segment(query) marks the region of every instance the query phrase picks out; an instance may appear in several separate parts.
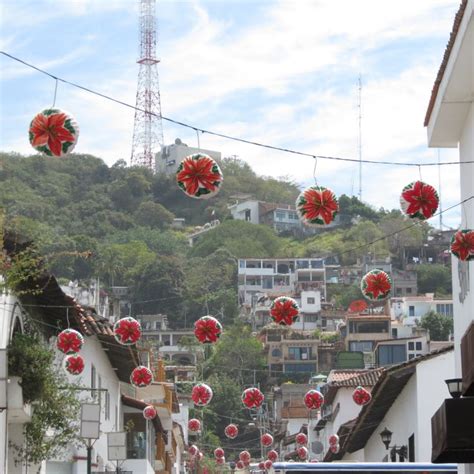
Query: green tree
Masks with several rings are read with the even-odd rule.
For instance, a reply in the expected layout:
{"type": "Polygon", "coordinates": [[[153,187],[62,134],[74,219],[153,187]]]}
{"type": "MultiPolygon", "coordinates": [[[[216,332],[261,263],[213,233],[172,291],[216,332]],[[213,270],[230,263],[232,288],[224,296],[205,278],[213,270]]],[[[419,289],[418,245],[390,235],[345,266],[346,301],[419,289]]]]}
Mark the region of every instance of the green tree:
{"type": "Polygon", "coordinates": [[[419,326],[429,331],[430,336],[431,340],[436,341],[444,341],[448,340],[449,336],[453,330],[453,318],[437,313],[433,311],[431,311],[423,316],[419,326]]]}
{"type": "Polygon", "coordinates": [[[446,296],[450,296],[452,293],[452,285],[451,270],[450,268],[440,264],[422,264],[416,266],[418,290],[419,294],[428,293],[435,293],[437,297],[446,296]]]}
{"type": "Polygon", "coordinates": [[[154,228],[164,228],[169,226],[173,221],[174,215],[163,206],[161,204],[150,201],[145,201],[140,204],[135,214],[135,221],[142,226],[154,228]]]}

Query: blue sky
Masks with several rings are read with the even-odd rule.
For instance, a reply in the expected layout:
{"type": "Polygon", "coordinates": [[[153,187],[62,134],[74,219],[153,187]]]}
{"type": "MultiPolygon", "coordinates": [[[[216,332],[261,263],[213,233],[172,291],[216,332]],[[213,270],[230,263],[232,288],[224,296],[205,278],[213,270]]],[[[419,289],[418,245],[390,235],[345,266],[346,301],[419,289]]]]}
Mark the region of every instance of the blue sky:
{"type": "MultiPolygon", "coordinates": [[[[358,158],[358,112],[357,79],[362,74],[362,149],[364,159],[419,162],[436,161],[438,150],[428,149],[423,121],[430,93],[450,32],[459,0],[399,0],[395,2],[372,0],[199,1],[157,0],[159,72],[163,115],[207,129],[315,154],[358,158]]],[[[0,49],[64,78],[133,104],[136,91],[138,43],[138,0],[2,0],[1,4],[3,21],[0,49]]],[[[133,126],[133,111],[59,83],[56,105],[76,116],[81,130],[76,152],[96,154],[110,164],[119,159],[129,160],[133,126]]],[[[52,104],[55,81],[0,56],[1,80],[1,150],[31,153],[26,133],[29,122],[39,110],[52,104]]],[[[313,160],[203,135],[200,146],[221,151],[224,156],[237,155],[248,162],[259,174],[290,177],[302,186],[313,183],[313,160]]],[[[418,169],[363,165],[363,200],[377,207],[396,208],[402,186],[418,178],[418,169]]],[[[358,193],[358,165],[318,160],[317,182],[340,194],[358,193]]],[[[442,198],[444,208],[459,201],[459,167],[443,167],[442,198]]],[[[165,143],[180,137],[189,144],[196,145],[196,133],[164,123],[165,143]]],[[[438,187],[438,170],[423,168],[422,179],[438,187]]],[[[457,209],[445,215],[444,222],[456,227],[460,213],[457,209]]],[[[457,151],[444,149],[439,152],[443,161],[457,160],[457,151]]]]}

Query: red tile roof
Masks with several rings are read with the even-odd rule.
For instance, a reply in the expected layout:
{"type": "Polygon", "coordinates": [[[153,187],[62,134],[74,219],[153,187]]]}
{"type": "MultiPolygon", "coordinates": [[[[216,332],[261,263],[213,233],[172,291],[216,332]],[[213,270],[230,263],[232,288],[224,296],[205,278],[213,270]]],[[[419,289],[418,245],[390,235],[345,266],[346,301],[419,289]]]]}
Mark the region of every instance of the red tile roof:
{"type": "Polygon", "coordinates": [[[457,35],[468,1],[466,0],[462,0],[461,4],[454,20],[453,26],[445,52],[433,86],[431,95],[424,122],[424,127],[428,126],[430,119],[439,90],[440,85],[442,81],[457,35]]]}
{"type": "Polygon", "coordinates": [[[329,375],[328,381],[331,385],[341,387],[356,387],[360,385],[368,387],[374,386],[383,372],[385,368],[379,368],[377,369],[348,369],[332,370],[329,375]]]}

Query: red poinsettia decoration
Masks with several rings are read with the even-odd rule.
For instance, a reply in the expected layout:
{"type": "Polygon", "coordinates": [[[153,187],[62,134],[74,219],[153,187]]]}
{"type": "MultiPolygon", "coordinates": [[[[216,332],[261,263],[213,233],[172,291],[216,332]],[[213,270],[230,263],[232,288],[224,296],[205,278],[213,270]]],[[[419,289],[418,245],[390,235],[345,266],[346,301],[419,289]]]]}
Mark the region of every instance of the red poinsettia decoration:
{"type": "Polygon", "coordinates": [[[272,435],[268,433],[264,433],[261,437],[261,442],[262,446],[267,447],[271,446],[273,443],[273,437],[272,435]]]}
{"type": "Polygon", "coordinates": [[[209,404],[213,396],[212,389],[207,385],[203,383],[195,385],[193,388],[191,396],[193,401],[196,406],[205,406],[209,404]]]}
{"type": "Polygon", "coordinates": [[[215,318],[211,316],[203,316],[197,320],[194,324],[194,333],[199,342],[204,343],[216,343],[222,332],[222,327],[219,321],[215,318]]]}
{"type": "Polygon", "coordinates": [[[272,460],[268,459],[264,462],[264,467],[267,471],[268,470],[272,469],[273,464],[272,460]]]}
{"type": "Polygon", "coordinates": [[[45,109],[34,117],[30,125],[29,132],[29,139],[32,146],[37,150],[49,156],[61,157],[72,151],[77,141],[79,131],[79,127],[73,118],[64,112],[58,109],[45,109]]]}
{"type": "Polygon", "coordinates": [[[243,461],[239,460],[236,464],[236,468],[239,470],[241,470],[245,469],[245,465],[243,461]]]}
{"type": "Polygon", "coordinates": [[[385,299],[390,295],[391,287],[392,287],[391,280],[388,274],[381,270],[375,269],[370,271],[362,278],[361,283],[361,290],[365,298],[371,301],[379,301],[385,299]]]}
{"type": "Polygon", "coordinates": [[[421,181],[416,181],[405,186],[400,197],[401,208],[406,215],[411,218],[417,218],[423,220],[428,219],[433,216],[438,208],[439,202],[439,197],[434,187],[421,181]]]}
{"type": "Polygon", "coordinates": [[[335,194],[329,189],[319,186],[311,186],[303,191],[298,197],[296,201],[296,209],[302,221],[308,225],[319,226],[329,225],[333,221],[339,210],[339,205],[335,194]]]}
{"type": "Polygon", "coordinates": [[[304,402],[306,406],[309,410],[313,410],[318,409],[323,405],[324,401],[324,396],[317,390],[312,389],[307,392],[304,397],[304,402]]]}
{"type": "Polygon", "coordinates": [[[277,461],[279,456],[277,451],[275,450],[270,450],[267,455],[267,458],[273,462],[275,462],[277,461]]]}
{"type": "Polygon", "coordinates": [[[143,413],[144,418],[148,420],[150,420],[154,419],[157,415],[157,411],[153,405],[148,405],[148,406],[144,408],[143,413]]]}
{"type": "Polygon", "coordinates": [[[361,386],[358,386],[354,391],[352,395],[352,397],[354,401],[357,405],[364,405],[368,404],[371,400],[371,393],[361,386]]]}
{"type": "Polygon", "coordinates": [[[200,420],[193,418],[188,421],[188,430],[191,432],[195,433],[200,431],[201,429],[201,424],[200,420]]]}
{"type": "Polygon", "coordinates": [[[264,400],[264,396],[262,392],[257,388],[253,387],[254,388],[249,388],[244,391],[242,395],[242,401],[245,406],[250,409],[253,408],[258,408],[262,405],[264,400]]]}
{"type": "Polygon", "coordinates": [[[329,446],[331,447],[329,448],[332,453],[337,454],[340,450],[340,445],[338,444],[334,444],[329,446]]]}
{"type": "Polygon", "coordinates": [[[82,334],[75,330],[71,329],[65,329],[58,334],[57,341],[57,348],[62,352],[66,354],[71,354],[79,352],[83,345],[84,341],[82,334]]]}
{"type": "Polygon", "coordinates": [[[246,463],[250,461],[251,457],[250,453],[247,451],[245,450],[239,453],[239,458],[242,462],[246,463]]]}
{"type": "Polygon", "coordinates": [[[308,456],[308,450],[305,446],[301,446],[297,448],[297,454],[300,460],[306,460],[308,456]]]}
{"type": "Polygon", "coordinates": [[[65,370],[72,375],[80,375],[83,371],[85,367],[85,362],[82,356],[78,354],[73,354],[65,357],[64,364],[65,370]]]}
{"type": "Polygon", "coordinates": [[[233,424],[228,424],[230,425],[227,425],[224,431],[225,434],[227,438],[231,439],[235,439],[238,435],[238,429],[237,425],[233,424]]]}
{"type": "Polygon", "coordinates": [[[299,314],[299,308],[297,302],[292,298],[284,296],[275,299],[272,304],[270,308],[270,315],[275,323],[282,325],[287,325],[289,326],[293,324],[297,318],[299,314]]]}
{"type": "Polygon", "coordinates": [[[454,235],[451,242],[451,250],[452,254],[456,256],[459,260],[464,261],[469,261],[474,259],[474,230],[465,229],[461,230],[458,230],[454,235]]]}
{"type": "Polygon", "coordinates": [[[339,436],[336,434],[332,434],[329,438],[328,440],[330,445],[335,445],[339,444],[339,436]]]}
{"type": "Polygon", "coordinates": [[[114,335],[116,340],[121,344],[126,345],[130,345],[134,344],[140,340],[141,334],[141,326],[139,322],[135,319],[131,317],[126,317],[117,321],[114,325],[114,335]]]}
{"type": "Polygon", "coordinates": [[[348,311],[351,313],[360,313],[366,310],[368,306],[366,301],[365,301],[361,299],[353,301],[349,304],[348,311]]]}
{"type": "Polygon", "coordinates": [[[304,433],[298,433],[295,438],[297,444],[300,445],[306,445],[308,441],[307,435],[304,433]]]}
{"type": "Polygon", "coordinates": [[[138,388],[142,388],[150,385],[153,381],[153,375],[150,369],[144,366],[137,366],[132,372],[130,379],[132,385],[138,388]]]}
{"type": "Polygon", "coordinates": [[[189,196],[195,198],[208,198],[216,194],[219,190],[223,180],[223,175],[218,165],[212,158],[204,154],[198,153],[189,156],[184,159],[179,166],[176,175],[177,185],[189,196]]]}
{"type": "Polygon", "coordinates": [[[214,450],[214,454],[215,458],[223,458],[225,456],[225,452],[224,452],[223,448],[219,447],[214,450]]]}
{"type": "Polygon", "coordinates": [[[191,456],[196,456],[199,452],[199,448],[195,445],[191,445],[188,449],[188,454],[191,456]]]}
{"type": "Polygon", "coordinates": [[[226,461],[225,457],[217,457],[216,460],[216,464],[220,465],[224,465],[226,462],[226,461]]]}

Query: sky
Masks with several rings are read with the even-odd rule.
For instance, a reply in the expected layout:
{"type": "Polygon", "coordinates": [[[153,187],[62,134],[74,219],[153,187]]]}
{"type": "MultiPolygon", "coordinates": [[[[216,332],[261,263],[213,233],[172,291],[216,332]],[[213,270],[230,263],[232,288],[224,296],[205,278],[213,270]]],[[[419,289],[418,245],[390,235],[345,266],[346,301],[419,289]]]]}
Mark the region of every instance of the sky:
{"type": "MultiPolygon", "coordinates": [[[[423,122],[433,85],[460,0],[213,0],[156,0],[161,103],[163,116],[229,135],[318,155],[358,158],[360,136],[363,159],[421,163],[458,160],[457,149],[429,149],[423,122]],[[359,76],[361,80],[361,132],[359,136],[359,76]]],[[[135,104],[138,69],[138,0],[0,0],[1,35],[0,49],[63,78],[131,104],[135,104]]],[[[316,182],[338,194],[359,195],[359,164],[318,159],[315,172],[314,159],[239,143],[204,134],[200,138],[201,147],[246,160],[259,175],[289,178],[303,188],[316,182]]],[[[75,152],[95,154],[110,165],[121,159],[130,160],[134,111],[59,82],[55,106],[71,113],[79,123],[80,135],[75,152]]],[[[0,150],[30,154],[34,152],[28,141],[27,128],[34,114],[53,104],[55,81],[0,55],[0,150]]],[[[407,167],[364,164],[362,168],[362,200],[376,208],[399,208],[399,195],[404,186],[420,177],[440,190],[443,209],[460,202],[459,165],[443,166],[439,178],[438,167],[407,167]]],[[[165,145],[179,137],[190,146],[197,146],[196,132],[163,122],[165,145]]],[[[444,224],[457,228],[462,210],[458,207],[442,216],[444,224]]],[[[429,223],[438,227],[440,221],[435,216],[429,223]]]]}

